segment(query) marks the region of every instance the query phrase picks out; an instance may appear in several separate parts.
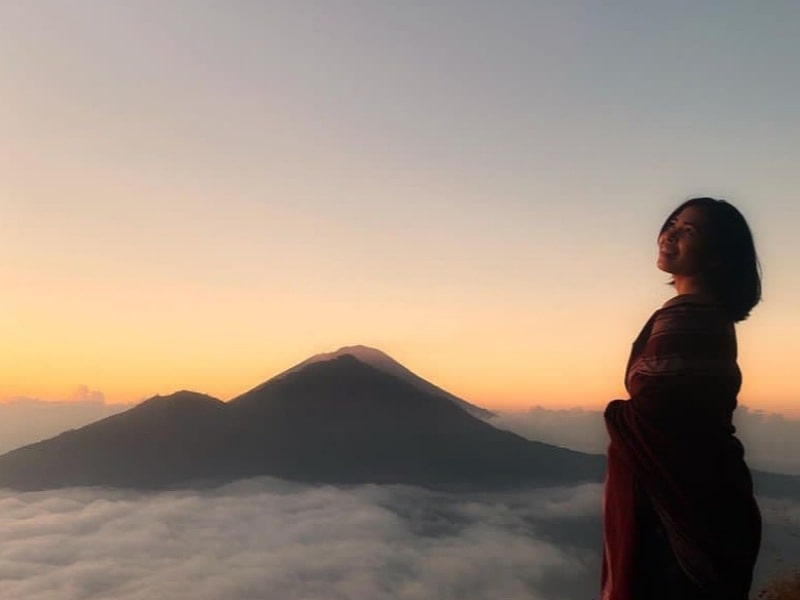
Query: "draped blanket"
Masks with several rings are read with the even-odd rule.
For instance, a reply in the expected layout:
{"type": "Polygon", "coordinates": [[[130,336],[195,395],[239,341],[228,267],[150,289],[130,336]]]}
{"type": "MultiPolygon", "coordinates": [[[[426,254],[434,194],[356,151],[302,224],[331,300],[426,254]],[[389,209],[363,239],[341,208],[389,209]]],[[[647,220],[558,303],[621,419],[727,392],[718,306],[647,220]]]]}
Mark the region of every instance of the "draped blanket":
{"type": "Polygon", "coordinates": [[[609,440],[604,506],[605,531],[602,600],[637,600],[634,583],[642,565],[637,563],[638,505],[646,498],[658,518],[681,568],[708,599],[747,600],[760,540],[761,522],[742,448],[730,423],[742,379],[736,361],[737,348],[733,323],[716,306],[689,295],[674,297],[651,317],[634,343],[626,373],[626,387],[631,400],[613,400],[604,411],[609,440]]]}

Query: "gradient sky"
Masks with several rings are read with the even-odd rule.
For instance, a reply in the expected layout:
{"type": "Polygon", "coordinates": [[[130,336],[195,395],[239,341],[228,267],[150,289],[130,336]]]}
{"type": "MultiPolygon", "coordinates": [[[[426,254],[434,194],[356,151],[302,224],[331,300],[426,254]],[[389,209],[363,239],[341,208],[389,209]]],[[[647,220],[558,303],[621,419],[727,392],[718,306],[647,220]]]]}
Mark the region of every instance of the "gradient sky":
{"type": "Polygon", "coordinates": [[[227,400],[317,352],[359,343],[379,347],[416,372],[467,400],[495,409],[536,405],[597,407],[622,393],[622,373],[631,342],[650,313],[672,294],[655,265],[655,235],[667,212],[690,195],[727,197],[751,223],[764,271],[764,301],[738,329],[744,384],[740,402],[757,409],[800,415],[800,268],[800,207],[796,169],[800,161],[800,37],[800,6],[794,1],[557,2],[177,1],[0,1],[0,398],[23,396],[65,400],[81,384],[84,395],[101,392],[109,402],[128,402],[189,387],[227,400]]]}

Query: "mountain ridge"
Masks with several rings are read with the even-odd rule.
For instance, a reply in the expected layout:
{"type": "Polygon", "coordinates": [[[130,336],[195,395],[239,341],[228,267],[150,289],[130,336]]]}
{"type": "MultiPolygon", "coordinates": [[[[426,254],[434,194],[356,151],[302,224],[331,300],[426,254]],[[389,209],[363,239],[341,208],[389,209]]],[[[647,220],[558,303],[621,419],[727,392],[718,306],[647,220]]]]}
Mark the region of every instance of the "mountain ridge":
{"type": "Polygon", "coordinates": [[[0,456],[0,485],[30,489],[85,485],[106,485],[141,488],[166,487],[201,480],[227,481],[264,474],[295,480],[334,483],[484,484],[557,483],[600,480],[603,458],[526,440],[515,434],[492,427],[440,395],[427,393],[403,379],[375,368],[347,354],[328,361],[317,361],[284,376],[272,379],[226,403],[206,395],[185,390],[169,396],[154,396],[129,410],[0,456]]]}

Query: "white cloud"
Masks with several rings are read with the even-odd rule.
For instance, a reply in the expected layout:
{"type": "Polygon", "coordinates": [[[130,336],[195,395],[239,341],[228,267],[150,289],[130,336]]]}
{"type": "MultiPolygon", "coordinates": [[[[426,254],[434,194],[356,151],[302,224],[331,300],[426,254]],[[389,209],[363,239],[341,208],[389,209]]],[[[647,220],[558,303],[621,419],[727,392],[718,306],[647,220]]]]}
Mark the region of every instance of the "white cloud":
{"type": "MultiPolygon", "coordinates": [[[[596,596],[599,567],[600,485],[495,493],[454,493],[399,486],[312,487],[258,477],[215,489],[147,493],[92,488],[23,493],[0,489],[0,597],[9,600],[93,599],[142,600],[164,599],[235,600],[267,598],[317,600],[540,599],[569,600],[596,596]]],[[[768,549],[775,535],[773,530],[800,531],[800,506],[769,501],[763,511],[769,524],[768,549]]],[[[780,540],[782,551],[797,553],[800,543],[788,533],[780,540]]]]}
{"type": "Polygon", "coordinates": [[[80,384],[74,389],[68,400],[71,402],[88,402],[105,403],[105,396],[103,392],[96,390],[91,390],[86,384],[80,384]]]}
{"type": "Polygon", "coordinates": [[[3,535],[0,541],[0,596],[8,600],[111,598],[130,600],[161,598],[223,599],[268,598],[402,600],[485,598],[552,598],[544,589],[560,578],[564,583],[577,574],[584,588],[593,589],[596,553],[538,539],[536,523],[548,514],[575,514],[577,506],[596,516],[599,507],[597,490],[584,486],[575,491],[582,499],[576,505],[569,490],[507,494],[462,495],[398,486],[364,486],[349,488],[297,486],[269,479],[253,479],[214,490],[141,493],[94,489],[79,489],[19,494],[5,490],[0,497],[0,516],[3,535]],[[586,496],[595,498],[591,506],[585,503],[586,496]]]}

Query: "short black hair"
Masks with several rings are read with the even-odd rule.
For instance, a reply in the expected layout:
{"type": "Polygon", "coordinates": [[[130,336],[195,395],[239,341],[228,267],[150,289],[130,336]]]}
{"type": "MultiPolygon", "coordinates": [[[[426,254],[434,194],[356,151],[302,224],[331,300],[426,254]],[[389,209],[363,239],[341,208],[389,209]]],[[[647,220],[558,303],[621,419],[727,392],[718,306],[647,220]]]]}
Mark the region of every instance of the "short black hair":
{"type": "Polygon", "coordinates": [[[672,212],[661,227],[660,234],[666,230],[682,210],[688,207],[699,207],[705,218],[705,225],[703,230],[707,240],[709,253],[716,263],[705,275],[709,284],[711,293],[734,322],[742,321],[748,317],[752,309],[761,299],[761,271],[751,231],[742,214],[728,201],[706,197],[697,197],[685,201],[672,212]]]}

